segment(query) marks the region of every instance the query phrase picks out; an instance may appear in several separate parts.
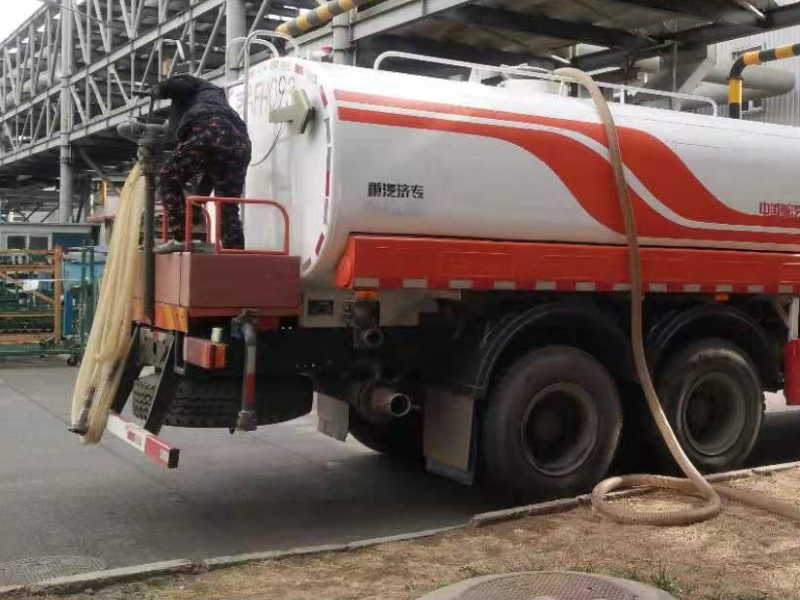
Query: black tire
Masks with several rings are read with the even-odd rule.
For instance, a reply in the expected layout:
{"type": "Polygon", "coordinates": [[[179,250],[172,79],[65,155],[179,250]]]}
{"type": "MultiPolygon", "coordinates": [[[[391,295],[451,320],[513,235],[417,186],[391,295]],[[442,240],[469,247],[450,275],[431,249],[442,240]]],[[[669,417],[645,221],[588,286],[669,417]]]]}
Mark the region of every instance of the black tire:
{"type": "Polygon", "coordinates": [[[516,500],[530,500],[576,494],[589,490],[604,477],[614,457],[619,442],[623,417],[617,386],[605,367],[587,353],[573,347],[553,346],[532,351],[515,361],[499,379],[491,392],[483,419],[480,452],[482,479],[500,492],[516,500]]]}
{"type": "Polygon", "coordinates": [[[423,459],[423,437],[422,420],[419,411],[412,411],[408,416],[385,423],[370,423],[358,414],[355,409],[351,408],[349,420],[350,432],[355,439],[370,449],[395,459],[417,461],[423,459]]]}
{"type": "MultiPolygon", "coordinates": [[[[694,342],[671,357],[658,375],[657,388],[663,409],[684,451],[701,472],[719,472],[739,467],[749,456],[758,438],[763,420],[764,398],[759,375],[748,355],[737,346],[723,339],[710,338],[694,342]]],[[[653,424],[653,444],[658,458],[664,467],[675,470],[675,462],[653,424]]]]}
{"type": "MultiPolygon", "coordinates": [[[[183,427],[216,428],[228,428],[235,427],[241,406],[241,379],[196,379],[179,377],[171,404],[163,425],[183,427]]],[[[294,377],[282,378],[259,378],[256,383],[257,395],[256,413],[259,425],[273,424],[294,419],[311,412],[312,403],[312,389],[310,380],[294,377]]],[[[149,412],[157,379],[156,374],[136,379],[132,392],[132,408],[135,416],[143,420],[149,412]]]]}
{"type": "MultiPolygon", "coordinates": [[[[164,425],[184,427],[235,427],[241,402],[239,382],[234,380],[213,380],[197,382],[193,381],[179,380],[173,401],[165,418],[164,425]]],[[[135,417],[145,419],[152,403],[152,396],[157,380],[156,374],[136,379],[132,392],[132,410],[135,417]]]]}

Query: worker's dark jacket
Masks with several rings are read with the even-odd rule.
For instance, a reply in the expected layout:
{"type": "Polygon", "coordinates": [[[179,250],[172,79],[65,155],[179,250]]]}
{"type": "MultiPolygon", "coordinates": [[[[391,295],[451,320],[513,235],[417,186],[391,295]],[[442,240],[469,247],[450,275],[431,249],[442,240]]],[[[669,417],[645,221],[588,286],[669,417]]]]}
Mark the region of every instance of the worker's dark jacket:
{"type": "MultiPolygon", "coordinates": [[[[172,100],[168,127],[169,135],[176,143],[175,152],[164,164],[159,174],[159,189],[161,201],[167,213],[171,234],[180,241],[184,238],[185,190],[209,196],[212,188],[217,197],[241,197],[251,154],[251,146],[246,125],[228,103],[224,90],[194,77],[182,75],[167,80],[159,86],[158,97],[172,100]],[[199,188],[190,184],[200,181],[199,188]]],[[[222,231],[223,243],[226,247],[243,248],[244,239],[237,205],[225,204],[222,213],[222,231]]]]}
{"type": "Polygon", "coordinates": [[[229,122],[231,126],[243,136],[248,137],[247,126],[235,111],[230,107],[223,89],[193,76],[181,75],[169,79],[160,84],[158,94],[160,98],[172,100],[169,121],[169,131],[178,140],[185,139],[190,133],[189,129],[194,122],[206,120],[211,117],[219,117],[229,122]]]}

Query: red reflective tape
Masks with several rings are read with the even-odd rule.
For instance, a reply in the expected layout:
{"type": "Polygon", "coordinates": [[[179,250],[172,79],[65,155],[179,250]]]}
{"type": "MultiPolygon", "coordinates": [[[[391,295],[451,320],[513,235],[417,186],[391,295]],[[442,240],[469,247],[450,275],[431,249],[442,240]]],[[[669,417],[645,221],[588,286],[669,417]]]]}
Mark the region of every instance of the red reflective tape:
{"type": "Polygon", "coordinates": [[[256,401],[256,380],[255,373],[245,373],[244,382],[243,404],[247,407],[253,410],[255,409],[256,401]]]}
{"type": "Polygon", "coordinates": [[[169,468],[177,468],[180,450],[163,441],[153,434],[137,425],[126,421],[117,415],[112,413],[108,419],[106,430],[110,433],[134,447],[156,463],[169,468]]]}
{"type": "Polygon", "coordinates": [[[325,238],[324,234],[320,234],[315,248],[315,252],[318,257],[320,254],[321,248],[324,242],[325,238]]]}
{"type": "Polygon", "coordinates": [[[146,456],[155,462],[165,467],[172,468],[173,460],[177,466],[177,455],[172,447],[153,436],[150,435],[145,438],[144,447],[144,452],[146,456]]]}
{"type": "Polygon", "coordinates": [[[321,87],[320,89],[320,96],[323,106],[327,107],[328,103],[327,97],[323,89],[321,87]]]}

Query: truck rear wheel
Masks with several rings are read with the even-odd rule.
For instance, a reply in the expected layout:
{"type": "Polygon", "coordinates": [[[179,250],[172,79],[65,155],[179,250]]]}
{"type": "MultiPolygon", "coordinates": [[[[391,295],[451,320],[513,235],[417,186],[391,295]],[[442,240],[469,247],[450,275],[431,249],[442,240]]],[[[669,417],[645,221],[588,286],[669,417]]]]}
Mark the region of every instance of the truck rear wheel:
{"type": "Polygon", "coordinates": [[[605,475],[615,455],[622,427],[622,409],[616,384],[606,369],[593,357],[577,348],[554,346],[532,351],[517,360],[501,377],[490,394],[483,421],[480,453],[483,478],[499,491],[507,492],[516,500],[570,495],[588,490],[605,475]]]}
{"type": "MultiPolygon", "coordinates": [[[[726,340],[711,338],[694,342],[671,358],[658,377],[658,390],[663,409],[683,449],[701,472],[716,472],[736,468],[746,460],[757,441],[763,419],[764,399],[759,376],[752,362],[744,351],[726,340]]],[[[659,458],[665,466],[674,468],[674,461],[658,434],[654,433],[654,442],[659,458]]]]}

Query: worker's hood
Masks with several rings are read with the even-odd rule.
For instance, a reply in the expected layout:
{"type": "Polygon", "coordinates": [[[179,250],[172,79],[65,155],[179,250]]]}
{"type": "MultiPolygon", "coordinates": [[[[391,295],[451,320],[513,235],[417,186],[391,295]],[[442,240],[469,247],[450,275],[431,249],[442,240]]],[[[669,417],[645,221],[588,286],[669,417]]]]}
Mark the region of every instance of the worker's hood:
{"type": "Polygon", "coordinates": [[[158,92],[159,98],[172,100],[169,119],[169,131],[170,137],[182,138],[190,126],[197,121],[211,117],[224,117],[240,132],[247,136],[247,127],[236,112],[229,106],[224,89],[200,79],[189,75],[180,75],[166,80],[159,85],[158,92]]]}

